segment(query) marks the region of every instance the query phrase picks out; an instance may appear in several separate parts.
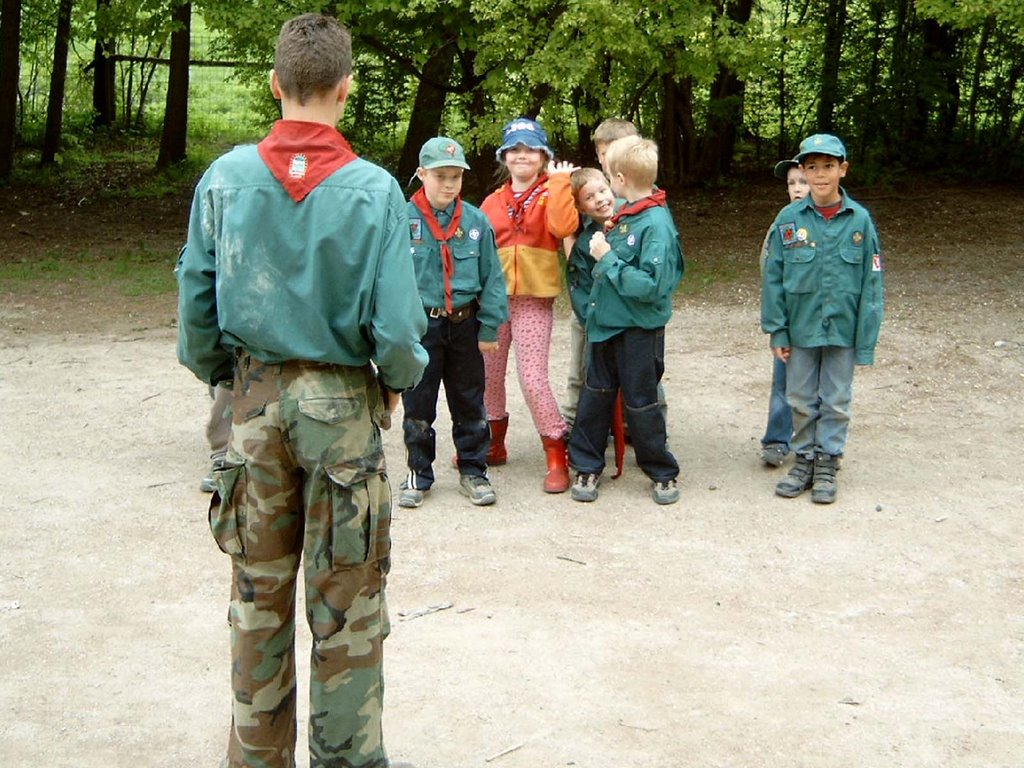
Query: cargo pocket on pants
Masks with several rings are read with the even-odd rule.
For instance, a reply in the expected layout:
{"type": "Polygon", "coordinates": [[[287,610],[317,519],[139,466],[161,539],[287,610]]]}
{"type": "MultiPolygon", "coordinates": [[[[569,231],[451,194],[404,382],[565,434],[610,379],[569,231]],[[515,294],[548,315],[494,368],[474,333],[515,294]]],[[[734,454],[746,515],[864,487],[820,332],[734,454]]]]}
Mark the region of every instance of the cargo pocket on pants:
{"type": "Polygon", "coordinates": [[[211,499],[208,516],[210,529],[217,544],[221,551],[233,557],[244,556],[243,532],[245,527],[246,469],[244,465],[226,465],[222,468],[214,471],[213,477],[216,488],[211,499]]]}
{"type": "Polygon", "coordinates": [[[329,487],[331,515],[331,562],[335,570],[357,567],[370,562],[378,562],[388,558],[390,550],[391,493],[384,471],[384,458],[381,454],[378,459],[366,457],[355,462],[338,464],[325,469],[330,480],[329,487]]]}

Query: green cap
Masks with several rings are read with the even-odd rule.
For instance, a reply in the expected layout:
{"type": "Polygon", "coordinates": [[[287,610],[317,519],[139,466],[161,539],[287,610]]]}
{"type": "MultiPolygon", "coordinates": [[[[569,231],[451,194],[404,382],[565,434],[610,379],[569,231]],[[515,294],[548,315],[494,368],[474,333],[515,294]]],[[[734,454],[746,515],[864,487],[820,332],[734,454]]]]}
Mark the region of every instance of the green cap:
{"type": "Polygon", "coordinates": [[[422,147],[419,154],[419,166],[425,169],[430,169],[444,167],[459,167],[465,169],[471,168],[466,162],[463,149],[459,143],[452,139],[445,137],[436,137],[427,141],[422,147]]]}
{"type": "Polygon", "coordinates": [[[821,154],[835,157],[845,160],[846,156],[846,149],[842,141],[834,135],[826,134],[815,134],[803,140],[800,145],[798,154],[795,159],[799,163],[803,163],[807,156],[814,154],[821,154]]]}
{"type": "Polygon", "coordinates": [[[796,159],[788,159],[777,162],[774,168],[774,175],[775,177],[785,181],[788,177],[788,172],[791,168],[800,166],[800,162],[796,159]]]}

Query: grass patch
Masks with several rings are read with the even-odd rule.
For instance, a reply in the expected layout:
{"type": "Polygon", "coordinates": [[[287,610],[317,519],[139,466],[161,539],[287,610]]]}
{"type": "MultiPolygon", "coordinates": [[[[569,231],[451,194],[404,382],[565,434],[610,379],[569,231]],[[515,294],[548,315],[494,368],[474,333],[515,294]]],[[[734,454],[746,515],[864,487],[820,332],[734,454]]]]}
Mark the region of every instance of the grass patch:
{"type": "Polygon", "coordinates": [[[13,296],[52,295],[63,293],[68,284],[85,288],[92,287],[124,297],[136,297],[157,296],[175,292],[177,288],[173,272],[173,263],[169,263],[166,254],[153,253],[143,245],[124,251],[107,251],[100,254],[82,252],[72,253],[49,253],[40,259],[11,261],[0,264],[0,292],[13,296]]]}

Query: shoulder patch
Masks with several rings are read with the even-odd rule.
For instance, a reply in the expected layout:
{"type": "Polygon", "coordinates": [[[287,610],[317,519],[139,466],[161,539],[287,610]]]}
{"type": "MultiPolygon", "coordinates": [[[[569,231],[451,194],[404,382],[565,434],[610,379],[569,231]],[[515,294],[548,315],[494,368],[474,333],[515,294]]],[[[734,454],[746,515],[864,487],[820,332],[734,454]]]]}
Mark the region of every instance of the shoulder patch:
{"type": "Polygon", "coordinates": [[[422,238],[422,220],[418,218],[410,219],[410,236],[413,241],[420,241],[422,238]]]}

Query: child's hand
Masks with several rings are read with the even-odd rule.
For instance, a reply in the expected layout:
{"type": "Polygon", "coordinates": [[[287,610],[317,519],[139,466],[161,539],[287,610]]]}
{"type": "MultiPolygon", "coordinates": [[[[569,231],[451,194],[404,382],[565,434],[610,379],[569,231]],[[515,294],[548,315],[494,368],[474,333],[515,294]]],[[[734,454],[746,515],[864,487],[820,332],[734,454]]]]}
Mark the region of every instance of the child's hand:
{"type": "Polygon", "coordinates": [[[482,341],[478,341],[478,346],[479,350],[483,353],[496,351],[498,348],[498,343],[496,340],[488,342],[482,341]]]}
{"type": "Polygon", "coordinates": [[[605,237],[604,233],[599,231],[593,234],[590,243],[590,254],[597,262],[612,249],[605,237]]]}
{"type": "Polygon", "coordinates": [[[773,347],[772,350],[773,355],[784,363],[787,363],[790,356],[790,347],[773,347]]]}
{"type": "Polygon", "coordinates": [[[569,161],[552,161],[548,166],[547,173],[551,175],[559,173],[571,173],[580,168],[569,161]]]}

